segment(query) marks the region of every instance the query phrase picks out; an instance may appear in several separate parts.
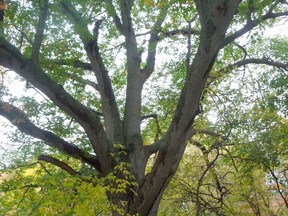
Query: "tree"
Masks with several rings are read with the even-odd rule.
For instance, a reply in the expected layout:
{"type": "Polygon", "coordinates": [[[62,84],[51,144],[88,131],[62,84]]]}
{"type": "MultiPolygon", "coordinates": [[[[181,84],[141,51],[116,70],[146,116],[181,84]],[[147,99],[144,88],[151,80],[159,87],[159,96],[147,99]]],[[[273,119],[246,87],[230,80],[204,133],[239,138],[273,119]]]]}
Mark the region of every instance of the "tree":
{"type": "MultiPolygon", "coordinates": [[[[59,152],[82,162],[84,167],[88,168],[95,178],[106,177],[105,186],[117,187],[117,180],[125,184],[124,190],[116,191],[108,190],[107,194],[113,206],[122,206],[123,213],[114,208],[114,214],[121,213],[145,215],[156,215],[160,201],[165,190],[175,173],[184,152],[187,142],[196,132],[194,126],[195,120],[201,112],[201,103],[208,93],[204,90],[215,81],[220,80],[222,75],[249,64],[263,64],[287,70],[287,64],[263,56],[247,57],[244,48],[238,44],[241,37],[272,24],[279,19],[288,16],[286,1],[243,1],[237,0],[191,1],[113,0],[97,1],[32,0],[22,2],[10,1],[8,7],[1,7],[0,48],[0,64],[3,70],[13,71],[26,82],[27,97],[16,100],[6,94],[3,87],[0,106],[0,113],[23,133],[43,142],[51,148],[42,147],[38,140],[33,150],[40,153],[38,159],[59,167],[72,175],[86,175],[56,157],[59,152]],[[174,89],[157,88],[152,80],[165,75],[168,81],[177,78],[178,82],[174,89]],[[153,153],[157,155],[150,171],[146,171],[148,160],[153,153]],[[178,103],[175,105],[164,106],[162,95],[178,103]],[[172,54],[170,62],[160,61],[157,56],[167,57],[172,54]],[[44,99],[38,101],[30,92],[42,94],[44,99]],[[153,134],[156,140],[150,142],[153,134]],[[35,110],[35,103],[40,108],[35,110]],[[237,55],[233,57],[234,49],[237,55]],[[111,177],[111,173],[118,178],[111,177]],[[142,124],[144,120],[149,123],[142,124]],[[148,131],[154,127],[154,131],[148,131]]],[[[247,37],[247,42],[252,43],[256,41],[247,37]]]]}
{"type": "MultiPolygon", "coordinates": [[[[164,194],[160,207],[160,215],[261,215],[285,215],[287,211],[287,188],[286,184],[287,174],[287,129],[288,123],[285,115],[287,108],[287,92],[283,91],[287,85],[285,71],[273,68],[273,73],[266,67],[257,68],[257,78],[254,74],[255,68],[249,66],[244,69],[245,73],[238,74],[239,71],[232,72],[221,81],[219,85],[209,86],[209,97],[204,104],[204,113],[197,118],[195,128],[198,132],[189,143],[175,176],[164,194]],[[238,80],[237,85],[234,80],[238,80]],[[212,114],[214,118],[209,118],[212,114]]],[[[281,38],[271,41],[262,40],[257,42],[257,46],[261,45],[262,49],[273,48],[279,43],[284,44],[281,38]]],[[[246,49],[247,55],[254,51],[255,44],[250,48],[246,49]]],[[[283,45],[281,52],[287,50],[283,45]]],[[[281,58],[286,56],[281,54],[281,58]]]]}

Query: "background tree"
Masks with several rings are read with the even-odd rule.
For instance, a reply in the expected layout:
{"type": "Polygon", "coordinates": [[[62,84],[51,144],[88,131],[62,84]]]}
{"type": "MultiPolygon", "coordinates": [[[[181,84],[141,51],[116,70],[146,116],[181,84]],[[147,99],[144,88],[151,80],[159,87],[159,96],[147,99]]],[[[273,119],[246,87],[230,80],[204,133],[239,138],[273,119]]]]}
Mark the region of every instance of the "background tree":
{"type": "MultiPolygon", "coordinates": [[[[254,53],[248,56],[243,46],[239,45],[241,38],[251,32],[254,38],[247,37],[244,43],[256,43],[255,34],[263,28],[288,15],[286,1],[228,1],[224,0],[206,1],[136,1],[130,0],[110,1],[42,1],[10,1],[7,9],[1,7],[0,63],[3,72],[16,74],[16,79],[25,84],[26,91],[19,97],[13,96],[5,78],[1,87],[0,114],[10,121],[21,133],[12,137],[14,141],[21,140],[25,143],[26,156],[20,159],[30,160],[35,154],[39,155],[38,160],[47,162],[60,168],[75,177],[60,181],[65,191],[65,182],[71,182],[67,185],[74,189],[76,196],[81,190],[81,182],[90,190],[88,194],[93,194],[98,183],[105,186],[114,214],[123,214],[156,215],[164,191],[174,175],[182,157],[187,143],[198,131],[195,120],[202,111],[200,104],[209,96],[206,89],[215,82],[223,81],[223,74],[228,74],[236,68],[244,67],[249,64],[264,64],[280,68],[287,72],[287,64],[276,58],[274,59],[254,53]],[[150,168],[146,170],[148,160],[153,153],[157,155],[150,168]],[[167,84],[159,86],[159,81],[167,84]]],[[[35,196],[45,195],[46,183],[39,186],[39,179],[35,196]]],[[[77,212],[73,199],[67,201],[71,210],[77,212]]],[[[197,213],[201,213],[200,197],[197,193],[197,213]]],[[[202,179],[198,179],[198,193],[203,183],[204,174],[202,179]]],[[[204,161],[208,168],[211,161],[207,156],[204,161]]],[[[49,187],[61,187],[46,180],[49,187]]],[[[243,110],[239,109],[232,114],[241,114],[243,110]]],[[[92,214],[97,214],[99,209],[94,209],[92,214]]],[[[206,150],[202,148],[203,156],[206,150]]],[[[213,103],[208,108],[212,109],[213,103]]]]}

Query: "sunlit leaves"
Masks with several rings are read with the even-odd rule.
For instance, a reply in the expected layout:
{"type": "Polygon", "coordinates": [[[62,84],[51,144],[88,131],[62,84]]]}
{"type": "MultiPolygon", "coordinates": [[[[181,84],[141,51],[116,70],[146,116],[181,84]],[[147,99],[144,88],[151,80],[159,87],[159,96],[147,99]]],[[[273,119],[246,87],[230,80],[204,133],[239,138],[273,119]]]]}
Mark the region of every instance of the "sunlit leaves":
{"type": "Polygon", "coordinates": [[[38,164],[25,169],[19,169],[7,175],[6,179],[1,185],[1,193],[5,192],[5,196],[1,197],[2,209],[1,213],[23,215],[53,215],[57,214],[66,215],[96,215],[101,213],[106,214],[110,211],[102,180],[97,180],[90,177],[81,178],[69,176],[54,169],[52,173],[50,166],[47,170],[38,164]],[[49,174],[47,173],[49,169],[49,174]]]}

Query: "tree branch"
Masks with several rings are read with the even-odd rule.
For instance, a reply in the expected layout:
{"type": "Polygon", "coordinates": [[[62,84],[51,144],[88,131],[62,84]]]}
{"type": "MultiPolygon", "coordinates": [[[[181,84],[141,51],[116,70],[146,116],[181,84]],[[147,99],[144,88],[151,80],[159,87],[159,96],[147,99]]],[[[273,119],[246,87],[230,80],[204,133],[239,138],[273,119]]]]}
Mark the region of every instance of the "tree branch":
{"type": "MultiPolygon", "coordinates": [[[[106,135],[108,140],[108,147],[111,149],[115,139],[117,143],[122,141],[122,127],[118,107],[115,98],[114,92],[112,87],[110,78],[106,69],[99,51],[97,35],[92,35],[89,31],[87,25],[83,20],[80,13],[76,9],[69,1],[62,1],[61,3],[63,12],[65,13],[67,17],[74,27],[75,32],[78,34],[84,46],[86,52],[91,63],[92,68],[95,75],[97,79],[98,87],[101,97],[102,112],[103,114],[106,131],[106,135]]],[[[94,25],[97,25],[101,23],[96,21],[94,25]]],[[[99,26],[95,26],[99,31],[99,26]]]]}
{"type": "MultiPolygon", "coordinates": [[[[288,11],[284,12],[277,13],[273,13],[273,9],[275,9],[276,5],[272,5],[269,11],[259,19],[255,19],[255,20],[248,19],[246,23],[242,28],[230,35],[226,37],[221,46],[221,48],[225,47],[225,46],[234,41],[246,33],[250,31],[257,26],[263,21],[265,21],[269,19],[274,19],[279,17],[288,16],[288,11]]],[[[279,3],[278,1],[277,4],[279,3]]]]}
{"type": "Polygon", "coordinates": [[[159,135],[162,134],[162,133],[159,122],[158,117],[156,114],[149,114],[151,115],[142,116],[141,118],[142,122],[144,119],[153,118],[155,119],[157,129],[155,137],[155,142],[159,140],[159,135]]]}
{"type": "MultiPolygon", "coordinates": [[[[91,87],[97,91],[99,91],[99,88],[97,83],[81,77],[76,75],[76,74],[69,73],[65,73],[64,75],[63,73],[63,76],[78,82],[79,83],[80,83],[86,86],[87,85],[91,87]]],[[[61,77],[61,74],[60,75],[61,77]]]]}
{"type": "Polygon", "coordinates": [[[48,0],[44,0],[39,2],[40,10],[40,14],[36,29],[36,32],[33,44],[32,51],[32,61],[36,64],[37,64],[39,60],[39,56],[41,44],[42,42],[45,25],[48,14],[48,0]]]}
{"type": "Polygon", "coordinates": [[[284,195],[281,189],[281,183],[275,173],[271,168],[270,166],[263,162],[262,164],[268,169],[274,180],[276,184],[277,190],[277,191],[280,195],[285,204],[285,205],[288,210],[288,197],[285,196],[285,193],[284,195]]]}
{"type": "Polygon", "coordinates": [[[78,175],[80,174],[67,164],[51,156],[42,154],[38,157],[38,160],[44,161],[52,164],[59,167],[60,168],[64,170],[69,173],[69,174],[75,176],[73,175],[78,175]]]}
{"type": "Polygon", "coordinates": [[[165,8],[163,8],[159,14],[155,23],[151,30],[150,37],[148,44],[148,55],[146,60],[146,64],[143,70],[141,71],[145,73],[145,80],[148,79],[154,70],[155,66],[155,62],[157,46],[159,41],[159,34],[161,29],[161,25],[162,25],[166,17],[168,12],[169,4],[165,4],[165,8]]]}
{"type": "Polygon", "coordinates": [[[44,61],[43,64],[47,65],[48,68],[50,64],[54,64],[61,65],[71,66],[75,68],[79,68],[85,70],[91,70],[91,71],[93,70],[91,64],[89,63],[83,62],[79,60],[69,59],[61,60],[45,59],[45,63],[44,61]]]}
{"type": "MultiPolygon", "coordinates": [[[[196,207],[197,205],[196,212],[196,216],[200,216],[201,211],[200,196],[199,198],[200,194],[200,188],[203,184],[203,181],[205,177],[209,170],[209,169],[213,168],[214,165],[220,154],[218,149],[216,149],[217,152],[215,158],[210,161],[208,158],[206,151],[204,152],[203,153],[204,159],[206,164],[206,168],[205,169],[202,173],[199,179],[198,180],[196,190],[196,207]]],[[[202,150],[201,147],[200,149],[202,150]]]]}
{"type": "Polygon", "coordinates": [[[130,1],[124,0],[120,0],[120,5],[121,15],[123,26],[123,32],[125,37],[129,37],[130,36],[135,37],[132,21],[131,15],[132,7],[134,3],[135,0],[128,0],[130,1]]]}
{"type": "Polygon", "coordinates": [[[151,118],[157,119],[158,118],[156,114],[149,114],[151,115],[146,115],[141,117],[141,119],[142,121],[146,119],[151,118]]]}
{"type": "Polygon", "coordinates": [[[108,13],[113,19],[114,23],[115,23],[116,27],[120,33],[124,35],[123,26],[119,17],[112,2],[112,0],[108,0],[104,1],[106,2],[106,9],[108,13]]]}
{"type": "Polygon", "coordinates": [[[237,62],[233,64],[231,64],[222,69],[217,72],[220,73],[225,73],[237,68],[250,64],[262,64],[275,67],[282,69],[286,71],[288,71],[288,63],[283,63],[274,61],[268,58],[265,58],[265,57],[261,59],[254,58],[244,59],[237,62]]]}
{"type": "Polygon", "coordinates": [[[241,61],[237,62],[232,65],[228,66],[227,69],[230,68],[238,67],[238,68],[245,65],[250,64],[263,64],[275,67],[280,68],[284,70],[288,71],[288,63],[283,63],[274,61],[268,58],[267,58],[263,57],[265,58],[259,59],[255,58],[245,59],[241,61]]]}
{"type": "Polygon", "coordinates": [[[49,175],[52,176],[52,174],[48,171],[44,165],[45,164],[43,164],[40,162],[37,163],[41,165],[39,166],[43,167],[41,168],[45,170],[44,171],[49,175]]]}
{"type": "MultiPolygon", "coordinates": [[[[157,37],[157,40],[160,41],[166,38],[178,35],[189,35],[187,34],[195,35],[199,35],[201,31],[191,28],[189,33],[189,28],[184,28],[182,29],[177,29],[169,31],[163,31],[163,29],[161,29],[160,28],[159,33],[157,37]]],[[[135,34],[136,37],[139,37],[144,36],[150,34],[150,36],[152,31],[146,31],[148,32],[140,33],[135,34]]]]}
{"type": "Polygon", "coordinates": [[[97,91],[99,91],[99,88],[97,83],[86,79],[84,79],[81,77],[79,77],[73,74],[67,74],[68,77],[85,85],[87,85],[93,88],[97,91]]]}
{"type": "Polygon", "coordinates": [[[177,109],[167,134],[167,138],[171,140],[178,139],[179,142],[189,139],[191,135],[189,133],[193,134],[195,132],[191,130],[195,118],[199,113],[199,101],[201,97],[203,89],[205,88],[205,83],[208,75],[214,63],[219,50],[219,46],[224,39],[224,36],[240,1],[234,1],[227,4],[223,1],[219,0],[212,4],[208,1],[202,1],[198,0],[196,3],[197,8],[201,22],[201,38],[199,47],[189,71],[187,75],[187,78],[179,100],[177,109]],[[181,137],[176,138],[180,133],[181,137]],[[182,135],[187,133],[187,137],[182,135]],[[225,9],[218,10],[223,7],[225,9]],[[209,15],[206,11],[210,11],[209,15]],[[182,132],[175,132],[180,130],[182,132]]]}
{"type": "Polygon", "coordinates": [[[229,65],[217,71],[217,73],[218,75],[214,76],[209,76],[210,80],[206,83],[206,88],[208,88],[213,82],[219,78],[219,75],[223,74],[225,74],[231,71],[232,70],[234,70],[243,66],[245,66],[249,64],[262,64],[274,67],[288,71],[288,63],[283,63],[274,61],[268,58],[265,58],[265,57],[261,59],[254,58],[244,59],[229,65]]]}
{"type": "Polygon", "coordinates": [[[191,27],[192,29],[191,25],[193,20],[194,19],[188,21],[188,30],[187,45],[186,63],[186,74],[188,74],[190,70],[191,52],[191,27]]]}
{"type": "Polygon", "coordinates": [[[112,167],[112,162],[109,156],[108,151],[108,141],[104,130],[101,123],[99,116],[93,110],[86,107],[78,101],[65,91],[63,87],[59,85],[53,80],[42,70],[38,66],[32,62],[24,58],[17,48],[16,48],[5,40],[4,38],[0,37],[0,65],[1,65],[14,71],[18,74],[24,78],[42,92],[49,98],[54,102],[54,104],[67,113],[79,123],[84,129],[89,139],[96,154],[101,162],[101,167],[103,172],[107,172],[111,171],[112,167]]]}
{"type": "Polygon", "coordinates": [[[45,142],[50,146],[74,158],[82,160],[84,162],[89,164],[94,167],[98,170],[101,170],[100,165],[98,160],[95,156],[88,154],[79,148],[75,145],[67,142],[53,133],[49,131],[41,129],[34,125],[21,110],[14,106],[0,100],[0,114],[7,119],[14,125],[22,132],[33,137],[41,140],[45,142]]]}
{"type": "Polygon", "coordinates": [[[147,156],[147,158],[151,155],[157,152],[166,145],[168,144],[162,140],[158,140],[160,141],[156,141],[156,142],[149,145],[144,146],[144,150],[147,156]]]}
{"type": "Polygon", "coordinates": [[[222,139],[222,140],[226,140],[227,138],[227,137],[222,135],[209,130],[204,130],[206,129],[202,130],[196,130],[197,133],[204,134],[214,137],[218,137],[222,139]]]}
{"type": "MultiPolygon", "coordinates": [[[[129,1],[125,0],[120,0],[120,5],[121,15],[123,26],[123,31],[125,39],[126,56],[127,66],[127,77],[126,96],[124,112],[123,129],[124,138],[126,144],[130,143],[134,145],[139,150],[143,145],[141,134],[141,106],[142,100],[141,96],[144,82],[143,75],[140,68],[142,50],[138,51],[137,43],[132,21],[131,13],[134,0],[129,1]]],[[[135,160],[137,159],[134,151],[133,158],[135,155],[135,160]]],[[[136,177],[137,179],[137,174],[133,173],[136,177]]],[[[136,168],[137,172],[140,169],[136,168]]],[[[138,153],[138,160],[140,152],[138,153]]]]}
{"type": "MultiPolygon", "coordinates": [[[[92,70],[92,68],[91,64],[87,63],[77,60],[71,60],[67,59],[63,60],[46,60],[45,58],[45,62],[42,63],[46,65],[43,67],[50,69],[54,67],[50,65],[53,64],[55,64],[63,66],[70,66],[75,68],[79,68],[85,70],[92,70]]],[[[85,85],[88,85],[95,89],[97,91],[99,91],[99,88],[97,83],[83,78],[74,74],[66,73],[65,75],[72,79],[77,81],[85,85]]]]}
{"type": "Polygon", "coordinates": [[[198,35],[201,33],[197,30],[192,28],[191,29],[189,33],[189,28],[185,28],[183,29],[177,29],[166,32],[161,31],[159,36],[158,39],[158,40],[162,40],[160,39],[165,38],[178,35],[180,34],[183,35],[190,35],[188,34],[194,35],[198,35]]]}

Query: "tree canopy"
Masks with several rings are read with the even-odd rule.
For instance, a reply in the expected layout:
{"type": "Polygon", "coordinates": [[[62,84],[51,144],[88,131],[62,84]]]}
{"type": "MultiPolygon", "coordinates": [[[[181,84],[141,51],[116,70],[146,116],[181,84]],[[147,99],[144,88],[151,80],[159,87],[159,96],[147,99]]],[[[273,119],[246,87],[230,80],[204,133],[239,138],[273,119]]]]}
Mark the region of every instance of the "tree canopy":
{"type": "Polygon", "coordinates": [[[0,97],[0,115],[6,119],[4,123],[7,139],[2,141],[3,169],[0,197],[2,205],[0,210],[7,214],[34,215],[150,215],[174,213],[169,205],[176,203],[179,207],[178,214],[185,214],[193,212],[197,215],[274,214],[288,210],[287,175],[287,151],[288,135],[287,109],[288,105],[287,78],[288,65],[287,61],[288,45],[286,36],[265,36],[265,30],[288,20],[288,2],[281,0],[194,0],[110,0],[92,1],[40,0],[8,1],[0,0],[0,68],[1,74],[0,97]],[[279,198],[284,207],[277,204],[277,210],[273,209],[271,202],[279,198]]]}

